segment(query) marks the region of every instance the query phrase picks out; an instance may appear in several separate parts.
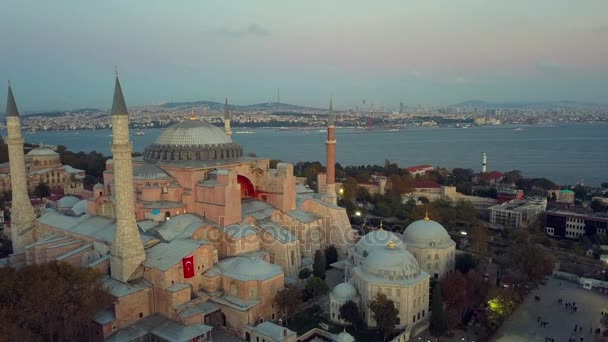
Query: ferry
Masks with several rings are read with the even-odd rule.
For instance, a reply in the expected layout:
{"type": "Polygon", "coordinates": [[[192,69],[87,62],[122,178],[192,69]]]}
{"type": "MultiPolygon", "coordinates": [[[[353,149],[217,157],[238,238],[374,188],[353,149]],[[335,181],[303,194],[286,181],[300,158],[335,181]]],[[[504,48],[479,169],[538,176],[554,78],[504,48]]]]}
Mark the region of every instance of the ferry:
{"type": "Polygon", "coordinates": [[[145,135],[145,133],[141,131],[138,131],[133,134],[137,136],[141,136],[145,135]]]}
{"type": "Polygon", "coordinates": [[[239,134],[254,134],[254,132],[252,131],[237,131],[234,133],[239,134]]]}
{"type": "Polygon", "coordinates": [[[520,127],[518,128],[513,129],[516,131],[523,131],[524,129],[520,127]]]}

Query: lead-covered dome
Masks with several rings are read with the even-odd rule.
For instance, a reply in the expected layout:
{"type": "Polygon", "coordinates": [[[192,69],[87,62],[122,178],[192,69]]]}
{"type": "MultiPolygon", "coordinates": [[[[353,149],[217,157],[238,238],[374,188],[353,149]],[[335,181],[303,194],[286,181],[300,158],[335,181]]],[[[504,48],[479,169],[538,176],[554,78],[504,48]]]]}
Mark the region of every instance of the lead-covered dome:
{"type": "Polygon", "coordinates": [[[169,127],[163,130],[163,131],[156,140],[154,144],[163,145],[201,145],[224,144],[232,143],[231,138],[226,135],[222,129],[208,123],[197,120],[185,120],[169,127]]]}
{"type": "Polygon", "coordinates": [[[332,297],[340,301],[344,301],[344,302],[348,301],[353,300],[357,297],[357,291],[353,285],[347,282],[344,282],[337,285],[336,286],[331,293],[332,297]]]}
{"type": "Polygon", "coordinates": [[[403,237],[407,244],[420,247],[446,247],[456,244],[450,237],[446,230],[442,225],[435,221],[425,218],[425,219],[416,221],[410,224],[405,230],[403,234],[403,237]]]}
{"type": "Polygon", "coordinates": [[[401,281],[416,278],[420,273],[419,265],[414,256],[404,249],[398,248],[391,242],[388,246],[380,248],[373,249],[365,260],[362,265],[362,269],[366,275],[387,281],[401,281]]]}
{"type": "Polygon", "coordinates": [[[146,148],[144,152],[144,159],[152,161],[222,160],[241,157],[243,153],[242,147],[232,141],[230,137],[220,128],[205,122],[192,118],[173,125],[163,130],[153,145],[146,148]]]}
{"type": "Polygon", "coordinates": [[[362,237],[358,242],[355,247],[356,253],[362,256],[366,256],[374,249],[378,247],[386,247],[392,241],[398,249],[405,249],[401,236],[396,233],[391,232],[387,230],[382,229],[378,229],[370,232],[362,237]]]}

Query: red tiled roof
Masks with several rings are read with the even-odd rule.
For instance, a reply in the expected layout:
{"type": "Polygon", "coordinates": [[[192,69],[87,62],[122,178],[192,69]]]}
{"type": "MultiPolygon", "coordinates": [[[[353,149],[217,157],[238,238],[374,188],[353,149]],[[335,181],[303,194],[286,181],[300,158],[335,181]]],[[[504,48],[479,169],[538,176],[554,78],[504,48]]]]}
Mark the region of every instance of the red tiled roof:
{"type": "Polygon", "coordinates": [[[411,172],[414,172],[426,169],[432,168],[432,166],[431,165],[423,164],[425,165],[421,165],[408,167],[406,169],[411,172]]]}
{"type": "Polygon", "coordinates": [[[481,175],[482,179],[496,179],[504,177],[504,174],[500,172],[496,171],[491,171],[493,172],[485,173],[481,175]]]}
{"type": "Polygon", "coordinates": [[[414,188],[439,188],[442,186],[441,185],[433,181],[423,180],[416,180],[414,183],[414,188]]]}

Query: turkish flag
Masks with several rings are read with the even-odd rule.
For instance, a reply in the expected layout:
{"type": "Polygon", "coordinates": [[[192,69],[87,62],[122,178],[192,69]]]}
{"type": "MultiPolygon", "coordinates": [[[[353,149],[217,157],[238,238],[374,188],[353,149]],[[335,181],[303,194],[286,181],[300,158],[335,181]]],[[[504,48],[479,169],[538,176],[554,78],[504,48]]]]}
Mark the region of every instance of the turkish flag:
{"type": "Polygon", "coordinates": [[[194,277],[195,273],[194,266],[194,259],[193,255],[182,259],[183,267],[183,274],[184,278],[189,278],[194,277]]]}

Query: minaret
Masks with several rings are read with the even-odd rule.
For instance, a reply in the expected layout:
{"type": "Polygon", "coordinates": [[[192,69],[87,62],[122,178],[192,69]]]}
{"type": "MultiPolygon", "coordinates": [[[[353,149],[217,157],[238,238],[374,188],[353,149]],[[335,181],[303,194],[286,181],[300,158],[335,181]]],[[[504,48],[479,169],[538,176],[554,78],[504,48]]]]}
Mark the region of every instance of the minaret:
{"type": "Polygon", "coordinates": [[[25,169],[24,146],[24,140],[21,134],[20,117],[12,91],[11,86],[9,81],[7,98],[6,113],[7,126],[8,134],[7,139],[10,167],[10,175],[12,191],[11,236],[13,249],[13,253],[18,253],[23,251],[24,247],[34,242],[34,231],[36,216],[28,195],[27,177],[25,169]]]}
{"type": "Polygon", "coordinates": [[[127,282],[145,259],[145,254],[143,245],[135,219],[135,205],[132,166],[132,144],[129,138],[129,116],[118,77],[116,72],[114,96],[111,114],[113,138],[112,144],[114,183],[116,202],[116,230],[114,239],[111,249],[111,277],[122,282],[127,282]]]}
{"type": "Polygon", "coordinates": [[[485,152],[484,151],[482,158],[482,174],[486,173],[488,171],[486,170],[487,164],[487,156],[485,152]]]}
{"type": "Polygon", "coordinates": [[[231,127],[231,116],[228,107],[228,102],[226,97],[225,101],[224,112],[224,124],[225,134],[229,136],[231,139],[232,134],[231,127]]]}
{"type": "Polygon", "coordinates": [[[328,121],[327,133],[326,148],[326,190],[327,194],[330,198],[332,203],[336,205],[337,201],[335,182],[336,145],[335,132],[335,115],[333,111],[333,99],[330,98],[329,112],[328,121]]]}

